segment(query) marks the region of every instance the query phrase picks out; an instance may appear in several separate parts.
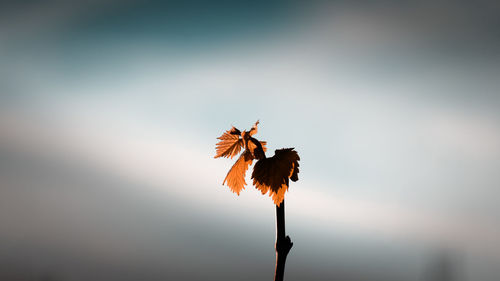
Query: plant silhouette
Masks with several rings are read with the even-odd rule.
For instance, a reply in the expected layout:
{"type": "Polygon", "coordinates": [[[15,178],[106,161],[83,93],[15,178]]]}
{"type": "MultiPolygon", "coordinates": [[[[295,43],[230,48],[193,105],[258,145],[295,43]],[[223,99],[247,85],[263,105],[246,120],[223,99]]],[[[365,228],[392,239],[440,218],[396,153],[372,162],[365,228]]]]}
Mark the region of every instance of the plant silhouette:
{"type": "Polygon", "coordinates": [[[216,154],[214,158],[224,157],[231,158],[239,154],[243,147],[243,152],[228,172],[223,182],[223,186],[226,182],[229,188],[238,195],[246,185],[245,178],[246,172],[254,160],[257,160],[252,173],[253,185],[264,194],[268,193],[276,206],[276,256],[275,281],[279,280],[283,280],[284,270],[287,255],[293,245],[289,236],[286,236],[285,227],[284,196],[289,186],[289,180],[298,181],[299,165],[300,158],[294,148],[286,148],[275,150],[275,155],[269,158],[266,157],[265,153],[267,149],[265,141],[260,141],[253,137],[257,132],[259,122],[258,120],[249,131],[241,131],[233,126],[231,129],[223,133],[224,134],[217,139],[221,140],[216,144],[216,154]]]}

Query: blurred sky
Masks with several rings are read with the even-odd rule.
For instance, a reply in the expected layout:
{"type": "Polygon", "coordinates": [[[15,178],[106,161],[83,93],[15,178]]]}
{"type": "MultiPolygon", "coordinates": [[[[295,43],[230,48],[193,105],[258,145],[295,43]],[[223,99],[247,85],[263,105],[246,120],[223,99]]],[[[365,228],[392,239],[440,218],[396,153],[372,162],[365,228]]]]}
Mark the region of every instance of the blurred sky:
{"type": "Polygon", "coordinates": [[[286,197],[287,231],[295,243],[289,256],[285,276],[289,280],[445,280],[432,277],[437,266],[452,271],[457,280],[491,281],[500,279],[500,110],[500,4],[490,1],[43,1],[1,2],[0,11],[0,277],[9,278],[72,280],[235,280],[271,280],[274,267],[274,205],[250,185],[239,197],[220,184],[234,161],[214,159],[216,138],[232,125],[247,130],[259,118],[259,139],[268,141],[269,154],[281,147],[295,147],[301,157],[300,181],[292,184],[286,197]]]}

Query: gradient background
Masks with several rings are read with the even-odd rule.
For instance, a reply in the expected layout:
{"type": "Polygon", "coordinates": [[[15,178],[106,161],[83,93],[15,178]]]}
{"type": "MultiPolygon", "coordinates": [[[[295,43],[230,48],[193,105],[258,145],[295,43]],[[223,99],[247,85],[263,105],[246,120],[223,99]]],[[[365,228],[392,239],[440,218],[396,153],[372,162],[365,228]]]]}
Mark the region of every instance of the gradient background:
{"type": "Polygon", "coordinates": [[[490,1],[93,1],[16,1],[0,3],[0,280],[272,280],[274,269],[274,204],[250,186],[238,197],[220,184],[234,160],[214,159],[216,138],[233,125],[246,130],[259,118],[261,122],[257,138],[268,141],[269,150],[294,146],[301,156],[300,181],[292,183],[286,200],[287,230],[294,243],[286,264],[285,280],[445,280],[498,281],[500,275],[500,4],[490,1]]]}

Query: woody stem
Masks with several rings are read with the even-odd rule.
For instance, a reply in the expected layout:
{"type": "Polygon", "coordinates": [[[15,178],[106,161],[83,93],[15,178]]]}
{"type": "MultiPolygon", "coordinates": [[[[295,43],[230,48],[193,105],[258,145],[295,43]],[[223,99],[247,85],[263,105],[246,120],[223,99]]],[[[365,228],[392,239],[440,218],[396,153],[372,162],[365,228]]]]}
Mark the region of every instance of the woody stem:
{"type": "Polygon", "coordinates": [[[289,236],[286,236],[285,229],[285,201],[284,198],[279,206],[276,206],[276,243],[275,247],[276,251],[276,261],[274,281],[282,281],[283,279],[286,260],[288,254],[293,245],[289,236]]]}

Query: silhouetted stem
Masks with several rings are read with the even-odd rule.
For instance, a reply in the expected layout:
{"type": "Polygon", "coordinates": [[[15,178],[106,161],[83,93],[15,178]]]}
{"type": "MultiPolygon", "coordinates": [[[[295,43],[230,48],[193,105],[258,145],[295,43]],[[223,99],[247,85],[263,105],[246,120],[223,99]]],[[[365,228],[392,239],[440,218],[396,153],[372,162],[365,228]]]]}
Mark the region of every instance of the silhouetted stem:
{"type": "Polygon", "coordinates": [[[285,227],[285,201],[284,198],[279,207],[276,205],[276,243],[275,247],[276,251],[276,259],[275,274],[274,281],[282,281],[284,277],[284,272],[286,260],[288,254],[293,245],[289,236],[286,236],[285,227]]]}

